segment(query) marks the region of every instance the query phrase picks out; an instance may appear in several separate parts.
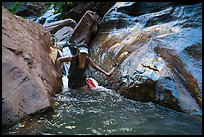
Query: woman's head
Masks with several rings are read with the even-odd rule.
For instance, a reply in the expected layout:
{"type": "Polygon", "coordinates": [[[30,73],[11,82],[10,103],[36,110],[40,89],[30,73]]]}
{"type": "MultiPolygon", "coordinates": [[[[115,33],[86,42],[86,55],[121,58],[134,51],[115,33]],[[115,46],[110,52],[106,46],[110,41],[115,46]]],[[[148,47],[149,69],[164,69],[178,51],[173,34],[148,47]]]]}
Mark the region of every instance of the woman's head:
{"type": "Polygon", "coordinates": [[[89,54],[88,50],[89,50],[87,45],[86,44],[82,44],[78,46],[78,53],[82,55],[88,55],[89,54]]]}

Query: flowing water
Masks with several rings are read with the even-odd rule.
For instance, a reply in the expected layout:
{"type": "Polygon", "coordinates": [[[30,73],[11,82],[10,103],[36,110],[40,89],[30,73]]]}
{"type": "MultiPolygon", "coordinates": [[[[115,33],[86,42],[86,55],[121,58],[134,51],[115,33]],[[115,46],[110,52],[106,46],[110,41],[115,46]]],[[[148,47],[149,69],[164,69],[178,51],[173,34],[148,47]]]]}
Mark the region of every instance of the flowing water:
{"type": "MultiPolygon", "coordinates": [[[[116,91],[99,86],[94,90],[89,93],[85,93],[80,91],[74,90],[67,91],[67,79],[63,77],[63,83],[64,85],[62,93],[56,94],[53,98],[54,102],[54,106],[53,110],[47,111],[41,114],[36,114],[32,116],[27,116],[15,125],[2,127],[2,132],[5,136],[6,134],[12,135],[60,135],[58,134],[67,135],[120,135],[124,134],[137,135],[179,135],[202,135],[202,117],[199,115],[191,115],[186,113],[182,113],[171,110],[158,105],[151,102],[140,102],[127,99],[123,97],[118,93],[116,91]]],[[[51,9],[49,9],[44,16],[47,18],[48,15],[52,14],[51,9]]],[[[47,19],[45,23],[48,23],[47,19]]]]}
{"type": "Polygon", "coordinates": [[[57,21],[57,15],[58,17],[61,13],[54,14],[55,11],[53,7],[54,7],[53,3],[52,5],[49,6],[51,7],[48,7],[47,11],[41,15],[42,16],[35,18],[37,17],[31,17],[33,16],[26,17],[29,19],[39,23],[42,18],[46,19],[45,20],[43,24],[44,25],[57,21]]]}
{"type": "Polygon", "coordinates": [[[120,135],[124,134],[139,135],[146,135],[150,134],[152,135],[157,134],[170,135],[180,134],[184,135],[188,134],[193,135],[202,135],[202,120],[200,116],[186,114],[186,113],[175,112],[175,111],[162,107],[150,102],[143,103],[127,99],[123,97],[114,90],[107,89],[99,86],[96,90],[91,91],[91,93],[85,93],[80,91],[74,90],[57,94],[53,97],[54,101],[54,109],[45,113],[38,115],[33,116],[29,116],[25,118],[15,125],[12,126],[2,127],[3,134],[11,134],[18,135],[16,134],[43,135],[60,135],[58,134],[67,135],[120,135]]]}

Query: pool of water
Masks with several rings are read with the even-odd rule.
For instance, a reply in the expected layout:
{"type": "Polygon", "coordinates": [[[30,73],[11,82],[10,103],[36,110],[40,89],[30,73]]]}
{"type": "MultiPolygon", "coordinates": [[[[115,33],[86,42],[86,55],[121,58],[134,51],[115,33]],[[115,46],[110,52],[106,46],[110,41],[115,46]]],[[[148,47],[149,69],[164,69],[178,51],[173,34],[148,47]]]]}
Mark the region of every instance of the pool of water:
{"type": "Polygon", "coordinates": [[[3,134],[18,135],[18,134],[25,135],[23,134],[32,135],[125,135],[193,135],[202,135],[202,117],[200,116],[177,112],[160,106],[156,104],[149,102],[139,102],[124,98],[119,94],[116,91],[100,87],[98,89],[94,90],[89,93],[85,93],[80,91],[74,90],[57,94],[53,97],[54,101],[54,109],[45,113],[33,116],[28,116],[15,125],[2,127],[3,134]]]}

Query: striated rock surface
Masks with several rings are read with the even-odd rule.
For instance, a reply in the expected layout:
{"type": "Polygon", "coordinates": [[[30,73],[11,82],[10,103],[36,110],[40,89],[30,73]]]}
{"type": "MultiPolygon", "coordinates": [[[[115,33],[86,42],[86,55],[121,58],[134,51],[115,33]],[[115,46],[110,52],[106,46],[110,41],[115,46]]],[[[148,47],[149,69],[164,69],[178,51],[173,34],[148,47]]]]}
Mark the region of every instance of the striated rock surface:
{"type": "Polygon", "coordinates": [[[87,10],[86,12],[78,23],[75,27],[72,35],[70,39],[71,44],[73,45],[75,43],[77,44],[84,43],[88,45],[89,45],[93,37],[96,33],[98,28],[97,27],[97,22],[98,16],[93,11],[87,10]]]}
{"type": "Polygon", "coordinates": [[[51,34],[55,34],[57,31],[66,26],[69,27],[75,28],[73,27],[75,27],[77,23],[72,19],[68,18],[68,19],[57,21],[52,23],[46,24],[44,26],[47,30],[51,32],[51,34]]]}
{"type": "Polygon", "coordinates": [[[56,72],[54,68],[54,59],[52,55],[52,51],[49,47],[52,45],[51,40],[51,36],[49,32],[45,30],[43,26],[35,22],[23,19],[17,16],[14,16],[2,6],[2,124],[12,124],[16,122],[22,118],[26,115],[29,115],[37,112],[41,112],[52,106],[52,102],[51,97],[53,94],[61,91],[61,82],[56,80],[56,72]]]}
{"type": "Polygon", "coordinates": [[[99,29],[95,38],[91,44],[91,57],[98,65],[103,67],[104,69],[113,71],[112,79],[105,79],[104,76],[97,72],[98,76],[90,72],[90,75],[97,79],[98,82],[103,85],[117,90],[126,97],[136,100],[143,101],[151,101],[172,109],[189,113],[197,113],[201,114],[202,102],[202,45],[202,3],[198,3],[194,2],[190,3],[186,2],[180,3],[172,2],[162,3],[154,2],[150,3],[146,2],[141,3],[133,2],[117,2],[105,15],[102,21],[99,25],[99,29]]]}

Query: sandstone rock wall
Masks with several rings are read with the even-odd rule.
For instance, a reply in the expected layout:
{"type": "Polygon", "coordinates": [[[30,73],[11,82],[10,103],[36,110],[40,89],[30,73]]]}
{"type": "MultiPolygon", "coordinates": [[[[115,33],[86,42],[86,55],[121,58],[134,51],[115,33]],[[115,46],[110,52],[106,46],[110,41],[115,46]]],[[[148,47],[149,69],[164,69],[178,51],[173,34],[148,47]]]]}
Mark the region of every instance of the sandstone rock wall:
{"type": "Polygon", "coordinates": [[[61,91],[61,83],[56,78],[56,72],[54,68],[54,58],[51,59],[52,50],[50,48],[51,44],[51,34],[41,25],[32,21],[26,20],[20,17],[12,15],[9,11],[2,7],[2,124],[12,124],[19,120],[26,115],[28,115],[40,111],[42,111],[52,106],[51,97],[53,94],[61,91]]]}

